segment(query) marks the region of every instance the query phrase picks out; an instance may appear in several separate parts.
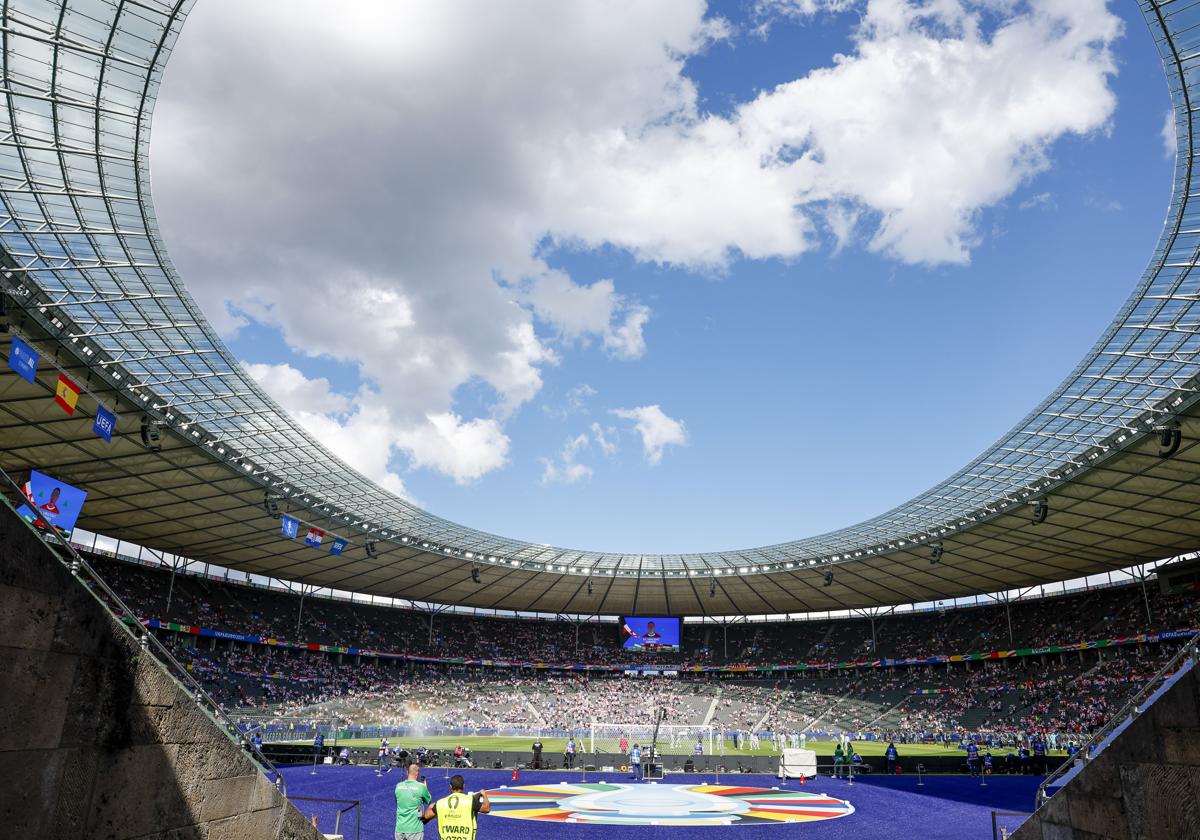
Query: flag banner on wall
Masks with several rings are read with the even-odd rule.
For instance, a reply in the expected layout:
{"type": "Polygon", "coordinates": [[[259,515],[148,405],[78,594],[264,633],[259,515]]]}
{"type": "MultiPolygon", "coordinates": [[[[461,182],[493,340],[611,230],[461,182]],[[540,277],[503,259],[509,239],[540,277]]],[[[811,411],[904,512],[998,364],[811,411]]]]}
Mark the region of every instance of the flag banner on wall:
{"type": "Polygon", "coordinates": [[[281,531],[282,535],[290,539],[296,538],[298,534],[298,520],[284,514],[281,518],[281,531]]]}
{"type": "Polygon", "coordinates": [[[98,406],[93,427],[93,432],[102,438],[107,442],[111,443],[113,433],[115,429],[116,417],[102,406],[98,406]]]}
{"type": "Polygon", "coordinates": [[[55,402],[68,414],[73,416],[81,390],[79,386],[67,378],[65,374],[60,374],[56,388],[55,402]]]}
{"type": "Polygon", "coordinates": [[[313,548],[320,547],[325,533],[321,530],[316,528],[310,528],[304,542],[313,548]]]}
{"type": "Polygon", "coordinates": [[[23,378],[32,384],[34,384],[39,360],[39,355],[26,343],[18,337],[13,336],[8,359],[9,366],[23,378]]]}
{"type": "Polygon", "coordinates": [[[335,555],[341,555],[348,544],[348,540],[339,537],[334,539],[329,549],[329,553],[335,555]]]}
{"type": "Polygon", "coordinates": [[[64,539],[70,537],[86,497],[86,492],[37,471],[32,471],[30,479],[24,487],[27,504],[18,509],[18,514],[37,528],[52,531],[64,539]]]}

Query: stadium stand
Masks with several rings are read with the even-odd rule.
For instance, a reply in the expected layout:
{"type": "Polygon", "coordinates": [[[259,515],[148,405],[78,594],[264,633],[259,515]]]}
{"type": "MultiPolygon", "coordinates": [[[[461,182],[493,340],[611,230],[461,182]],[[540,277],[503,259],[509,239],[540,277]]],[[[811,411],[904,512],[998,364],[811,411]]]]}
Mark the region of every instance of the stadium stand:
{"type": "MultiPolygon", "coordinates": [[[[733,625],[728,659],[713,652],[706,625],[689,625],[681,653],[669,658],[672,667],[683,669],[678,678],[629,681],[615,671],[581,674],[549,668],[538,672],[299,650],[159,629],[217,697],[237,708],[280,718],[336,718],[367,724],[463,732],[523,727],[531,731],[578,731],[596,721],[648,719],[653,709],[666,708],[665,723],[677,726],[711,725],[731,740],[744,733],[766,740],[799,732],[841,733],[907,743],[977,736],[998,744],[1016,745],[1034,735],[1051,735],[1065,746],[1099,727],[1175,653],[1182,639],[1200,627],[1200,599],[1193,594],[1166,595],[1134,584],[1017,603],[1011,610],[1013,642],[1008,643],[1008,615],[1002,607],[976,607],[892,616],[876,623],[879,656],[870,656],[871,630],[861,619],[733,625]],[[1138,641],[1139,634],[1150,634],[1142,642],[993,660],[884,667],[872,666],[877,659],[958,654],[995,647],[1035,649],[1079,646],[1091,639],[1138,641]],[[808,655],[817,664],[857,662],[858,667],[816,668],[761,678],[752,673],[695,673],[685,670],[696,663],[773,664],[805,662],[808,655]]],[[[166,615],[171,622],[234,634],[328,644],[413,657],[456,657],[479,660],[511,656],[565,666],[582,663],[620,667],[629,663],[613,624],[589,624],[576,654],[575,625],[565,622],[477,617],[448,613],[437,616],[431,632],[428,613],[309,597],[301,610],[298,596],[187,574],[176,575],[172,585],[162,569],[96,556],[92,561],[112,587],[145,619],[166,615]]]]}

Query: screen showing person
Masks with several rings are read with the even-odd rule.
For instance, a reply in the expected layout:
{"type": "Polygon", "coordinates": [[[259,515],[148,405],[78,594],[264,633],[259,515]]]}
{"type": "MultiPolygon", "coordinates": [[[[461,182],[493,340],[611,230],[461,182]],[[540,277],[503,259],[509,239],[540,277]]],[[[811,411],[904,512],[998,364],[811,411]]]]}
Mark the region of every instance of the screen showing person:
{"type": "Polygon", "coordinates": [[[680,645],[680,619],[676,617],[658,616],[644,616],[638,617],[628,616],[623,619],[622,628],[623,648],[633,650],[678,650],[680,645]]]}
{"type": "Polygon", "coordinates": [[[30,480],[24,485],[24,493],[27,503],[18,509],[18,514],[36,527],[46,530],[52,530],[62,538],[69,538],[74,528],[87,493],[72,486],[37,471],[31,471],[30,480]]]}

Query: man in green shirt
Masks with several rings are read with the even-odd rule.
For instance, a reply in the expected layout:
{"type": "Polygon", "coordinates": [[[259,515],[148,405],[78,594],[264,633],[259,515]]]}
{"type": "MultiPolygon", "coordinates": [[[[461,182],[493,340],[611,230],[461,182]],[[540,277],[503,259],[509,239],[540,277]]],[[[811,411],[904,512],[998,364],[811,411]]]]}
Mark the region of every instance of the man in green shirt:
{"type": "Polygon", "coordinates": [[[425,783],[419,779],[420,767],[416,762],[408,766],[408,778],[397,785],[395,789],[396,809],[395,840],[421,840],[424,835],[424,823],[422,818],[426,807],[433,801],[425,783]]]}

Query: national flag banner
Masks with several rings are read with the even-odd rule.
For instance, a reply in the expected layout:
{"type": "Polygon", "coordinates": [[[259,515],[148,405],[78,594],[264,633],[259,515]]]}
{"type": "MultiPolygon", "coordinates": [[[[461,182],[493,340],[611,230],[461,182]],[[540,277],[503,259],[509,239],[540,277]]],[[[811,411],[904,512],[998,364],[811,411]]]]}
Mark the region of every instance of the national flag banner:
{"type": "Polygon", "coordinates": [[[34,383],[40,355],[32,349],[28,344],[18,337],[13,336],[8,357],[9,366],[23,378],[32,384],[34,383]]]}
{"type": "Polygon", "coordinates": [[[65,374],[60,374],[56,388],[55,402],[68,414],[73,416],[81,390],[79,386],[67,378],[65,374]]]}
{"type": "Polygon", "coordinates": [[[113,433],[115,429],[116,417],[102,406],[98,406],[93,427],[93,432],[108,442],[111,443],[113,433]]]}
{"type": "Polygon", "coordinates": [[[304,542],[310,546],[316,548],[321,546],[324,533],[322,530],[315,528],[310,528],[304,542]]]}
{"type": "Polygon", "coordinates": [[[348,540],[338,537],[336,537],[330,547],[329,553],[335,555],[341,555],[348,544],[348,540]]]}
{"type": "Polygon", "coordinates": [[[298,520],[284,514],[281,518],[281,531],[282,535],[290,539],[296,538],[298,534],[298,520]]]}

